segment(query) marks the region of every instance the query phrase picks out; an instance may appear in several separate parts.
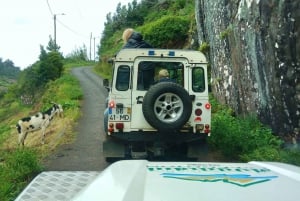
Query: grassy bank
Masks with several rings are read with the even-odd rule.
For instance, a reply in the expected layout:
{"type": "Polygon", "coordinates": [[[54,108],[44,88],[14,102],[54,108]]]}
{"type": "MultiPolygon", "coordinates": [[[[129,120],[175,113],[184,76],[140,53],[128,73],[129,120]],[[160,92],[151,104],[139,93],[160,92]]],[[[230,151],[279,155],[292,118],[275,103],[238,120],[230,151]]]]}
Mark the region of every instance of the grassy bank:
{"type": "MultiPolygon", "coordinates": [[[[34,176],[43,171],[43,159],[51,153],[58,145],[70,143],[74,140],[76,133],[72,132],[72,129],[77,120],[80,116],[80,106],[83,95],[80,86],[79,81],[69,73],[74,64],[70,64],[65,66],[63,75],[58,79],[47,84],[45,92],[41,97],[39,102],[33,105],[26,106],[22,104],[20,100],[16,100],[12,102],[5,99],[1,99],[0,106],[0,116],[1,120],[0,125],[0,194],[0,200],[14,200],[17,196],[31,180],[34,176]],[[64,111],[64,118],[54,117],[51,127],[46,130],[46,141],[45,145],[41,146],[41,138],[40,131],[29,133],[26,139],[24,148],[19,147],[17,143],[18,139],[18,135],[15,126],[17,121],[21,118],[34,114],[39,111],[43,111],[51,106],[52,101],[63,105],[64,111]]],[[[85,64],[77,64],[77,66],[82,66],[85,64]]]]}

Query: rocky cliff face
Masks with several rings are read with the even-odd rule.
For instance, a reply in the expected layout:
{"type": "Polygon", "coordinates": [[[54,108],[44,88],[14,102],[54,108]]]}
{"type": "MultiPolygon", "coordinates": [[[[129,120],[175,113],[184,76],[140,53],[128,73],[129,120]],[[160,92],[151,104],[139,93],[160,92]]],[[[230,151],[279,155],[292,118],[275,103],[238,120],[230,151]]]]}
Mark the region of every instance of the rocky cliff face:
{"type": "Polygon", "coordinates": [[[300,1],[292,0],[196,0],[196,16],[199,44],[205,42],[209,44],[210,50],[208,54],[211,65],[212,81],[212,90],[215,95],[222,103],[230,105],[237,114],[256,113],[263,123],[270,125],[275,133],[282,135],[299,137],[300,125],[300,22],[300,1]]]}

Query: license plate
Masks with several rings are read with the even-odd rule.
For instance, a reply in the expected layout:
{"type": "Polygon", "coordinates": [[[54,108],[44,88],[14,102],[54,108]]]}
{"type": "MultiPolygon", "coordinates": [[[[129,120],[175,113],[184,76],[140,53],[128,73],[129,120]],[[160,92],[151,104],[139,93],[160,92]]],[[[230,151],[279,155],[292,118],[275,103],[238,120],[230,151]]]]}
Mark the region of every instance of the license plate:
{"type": "Polygon", "coordinates": [[[127,108],[109,108],[109,121],[130,121],[131,118],[129,109],[127,108]]]}

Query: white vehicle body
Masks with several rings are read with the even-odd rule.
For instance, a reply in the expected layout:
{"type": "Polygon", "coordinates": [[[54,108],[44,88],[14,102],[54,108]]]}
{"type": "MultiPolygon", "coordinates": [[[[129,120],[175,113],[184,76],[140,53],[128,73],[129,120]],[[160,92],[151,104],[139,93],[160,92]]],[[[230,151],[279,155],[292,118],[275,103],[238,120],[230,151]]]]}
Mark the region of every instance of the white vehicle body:
{"type": "Polygon", "coordinates": [[[200,162],[149,162],[145,160],[124,160],[112,164],[102,172],[43,172],[34,179],[18,197],[15,201],[36,200],[52,200],[97,201],[154,201],[158,200],[169,201],[180,201],[184,200],[193,201],[228,201],[294,201],[299,200],[300,194],[300,167],[282,163],[268,162],[230,163],[200,162]]]}
{"type": "MultiPolygon", "coordinates": [[[[104,145],[105,149],[110,146],[115,146],[109,139],[117,139],[123,141],[123,144],[129,145],[129,151],[136,144],[145,144],[145,149],[151,150],[155,150],[154,141],[164,145],[158,149],[176,144],[192,142],[205,138],[210,135],[211,125],[211,106],[209,102],[208,93],[207,61],[204,55],[200,51],[182,50],[154,49],[122,49],[114,58],[112,83],[109,91],[107,115],[107,122],[104,124],[108,138],[108,145],[104,145]],[[170,74],[169,81],[159,82],[157,76],[158,72],[165,68],[170,74]]],[[[110,153],[104,151],[109,158],[110,153]]]]}

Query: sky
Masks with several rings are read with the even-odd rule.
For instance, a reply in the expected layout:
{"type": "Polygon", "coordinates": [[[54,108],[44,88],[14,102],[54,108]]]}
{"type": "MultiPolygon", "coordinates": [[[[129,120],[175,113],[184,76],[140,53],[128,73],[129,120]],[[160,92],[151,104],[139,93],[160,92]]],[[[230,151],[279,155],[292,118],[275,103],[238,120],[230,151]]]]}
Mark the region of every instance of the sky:
{"type": "MultiPolygon", "coordinates": [[[[103,31],[106,20],[106,15],[110,12],[115,13],[118,3],[125,5],[132,2],[132,0],[0,0],[0,58],[4,61],[8,59],[13,61],[14,65],[24,69],[37,61],[40,53],[40,44],[46,48],[48,44],[50,35],[54,40],[54,15],[56,15],[56,42],[61,47],[60,51],[65,56],[77,49],[82,48],[84,44],[89,51],[91,45],[91,58],[94,59],[94,43],[97,51],[97,46],[100,42],[101,34],[103,31]]],[[[88,51],[88,57],[90,54],[88,51]]]]}

